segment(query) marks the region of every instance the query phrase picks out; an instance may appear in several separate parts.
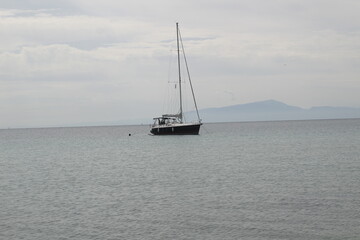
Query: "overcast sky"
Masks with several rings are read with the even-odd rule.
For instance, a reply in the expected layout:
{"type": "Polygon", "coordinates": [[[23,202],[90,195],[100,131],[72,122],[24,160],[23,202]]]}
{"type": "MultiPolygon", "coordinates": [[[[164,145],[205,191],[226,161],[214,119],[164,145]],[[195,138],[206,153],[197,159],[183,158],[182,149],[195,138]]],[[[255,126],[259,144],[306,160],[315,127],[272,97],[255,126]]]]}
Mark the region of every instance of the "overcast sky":
{"type": "Polygon", "coordinates": [[[360,0],[182,0],[120,0],[56,0],[0,0],[0,128],[17,127],[61,126],[74,123],[112,121],[141,118],[150,120],[163,113],[165,93],[169,80],[169,56],[174,53],[175,23],[179,22],[195,91],[200,108],[215,107],[273,99],[305,108],[324,105],[360,107],[360,0]]]}

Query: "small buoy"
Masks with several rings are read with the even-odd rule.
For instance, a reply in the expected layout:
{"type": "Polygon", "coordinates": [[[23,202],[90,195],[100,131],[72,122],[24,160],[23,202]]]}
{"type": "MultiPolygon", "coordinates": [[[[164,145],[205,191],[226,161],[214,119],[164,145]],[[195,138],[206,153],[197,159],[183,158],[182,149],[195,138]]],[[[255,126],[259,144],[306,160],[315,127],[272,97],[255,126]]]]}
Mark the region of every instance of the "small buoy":
{"type": "Polygon", "coordinates": [[[130,136],[131,136],[130,132],[129,135],[130,136]]]}

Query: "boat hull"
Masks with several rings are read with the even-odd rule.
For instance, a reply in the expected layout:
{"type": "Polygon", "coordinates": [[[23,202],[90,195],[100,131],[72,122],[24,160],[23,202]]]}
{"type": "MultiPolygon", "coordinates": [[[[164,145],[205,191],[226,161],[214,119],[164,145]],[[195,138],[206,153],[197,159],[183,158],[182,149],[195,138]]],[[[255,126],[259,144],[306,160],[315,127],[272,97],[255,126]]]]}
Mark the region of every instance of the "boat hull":
{"type": "Polygon", "coordinates": [[[203,124],[199,123],[194,124],[179,125],[171,126],[153,126],[150,131],[152,134],[157,135],[197,135],[199,134],[200,126],[203,124]]]}

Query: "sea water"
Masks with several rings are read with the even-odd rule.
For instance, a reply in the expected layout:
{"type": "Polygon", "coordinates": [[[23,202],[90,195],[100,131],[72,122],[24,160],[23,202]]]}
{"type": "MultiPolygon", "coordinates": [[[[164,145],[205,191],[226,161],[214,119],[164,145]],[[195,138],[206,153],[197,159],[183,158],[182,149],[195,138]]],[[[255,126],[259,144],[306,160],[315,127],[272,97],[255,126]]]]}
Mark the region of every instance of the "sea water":
{"type": "Polygon", "coordinates": [[[360,119],[346,120],[287,121],[209,124],[203,125],[199,136],[149,136],[149,126],[126,126],[0,130],[0,239],[191,239],[360,239],[360,119]]]}

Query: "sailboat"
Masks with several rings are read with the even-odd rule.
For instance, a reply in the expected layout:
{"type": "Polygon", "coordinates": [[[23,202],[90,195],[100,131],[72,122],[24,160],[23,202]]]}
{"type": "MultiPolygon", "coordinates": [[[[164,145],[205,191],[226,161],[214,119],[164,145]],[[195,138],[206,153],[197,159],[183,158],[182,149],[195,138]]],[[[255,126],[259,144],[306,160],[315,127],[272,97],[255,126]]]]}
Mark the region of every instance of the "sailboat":
{"type": "Polygon", "coordinates": [[[174,114],[164,114],[160,117],[154,118],[154,122],[151,128],[150,132],[155,135],[199,135],[200,126],[202,125],[198,110],[192,85],[188,67],[181,36],[178,23],[176,23],[177,49],[178,76],[179,96],[179,111],[174,114]],[[189,81],[194,104],[196,110],[197,118],[197,122],[185,122],[183,110],[182,87],[181,65],[180,56],[180,42],[181,46],[189,81]]]}

